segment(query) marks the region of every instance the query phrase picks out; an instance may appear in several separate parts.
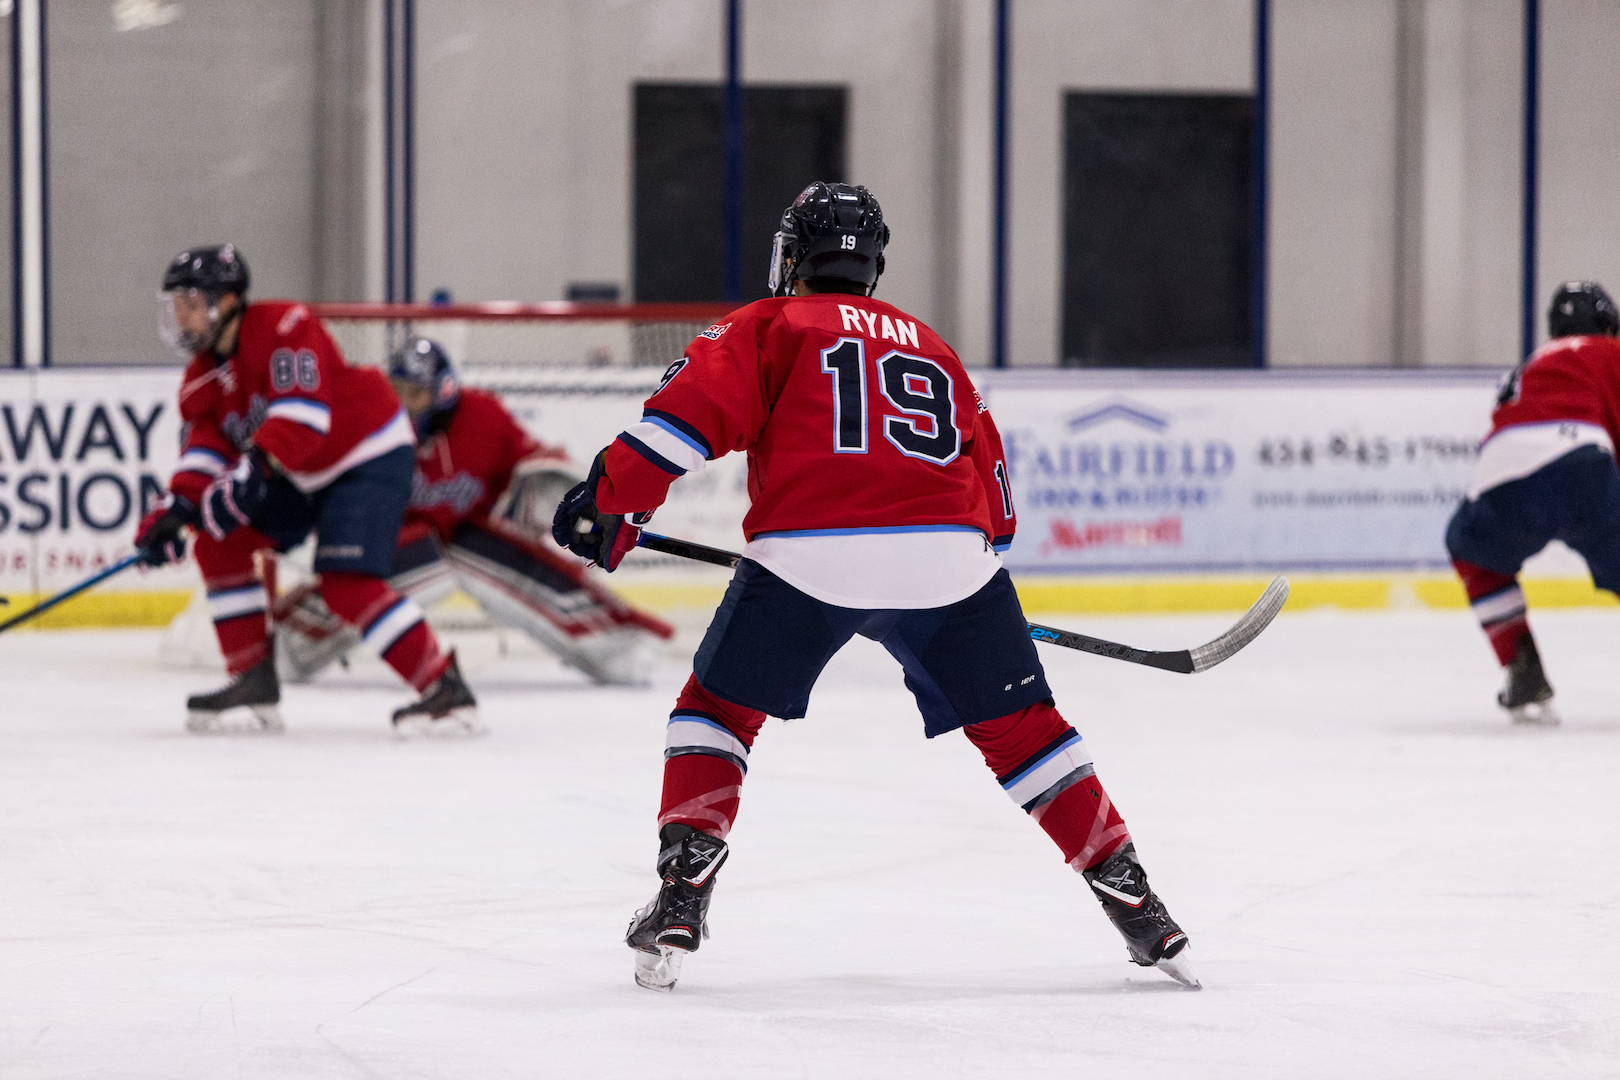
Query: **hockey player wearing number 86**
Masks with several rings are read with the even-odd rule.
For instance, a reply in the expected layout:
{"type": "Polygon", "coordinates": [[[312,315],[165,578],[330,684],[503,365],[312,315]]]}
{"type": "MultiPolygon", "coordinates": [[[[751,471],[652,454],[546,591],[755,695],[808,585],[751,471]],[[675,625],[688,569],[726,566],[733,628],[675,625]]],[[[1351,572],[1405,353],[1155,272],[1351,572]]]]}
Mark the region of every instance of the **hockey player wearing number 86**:
{"type": "Polygon", "coordinates": [[[664,501],[673,480],[730,451],[748,452],[751,507],[742,525],[748,544],[668,721],[660,825],[659,894],[632,919],[626,942],[635,952],[637,982],[652,989],[672,989],[685,954],[698,950],[754,742],[766,716],[803,717],[812,687],[831,656],[856,633],[878,641],[900,662],[931,738],[960,728],[979,749],[1006,793],[1051,836],[1126,939],[1130,959],[1196,986],[1186,962],[1187,938],[1149,887],[1126,826],[1098,779],[1083,740],[1057,711],[1000,553],[1013,539],[1015,516],[998,430],[953,351],[927,325],[873,297],[890,231],[866,188],[816,182],[784,212],[769,273],[773,297],[743,308],[699,336],[646,403],[642,418],[597,456],[588,479],[565,497],[553,522],[556,540],[611,571],[634,545],[639,524],[664,501]]]}
{"type": "Polygon", "coordinates": [[[266,590],[255,571],[255,555],[264,550],[285,551],[316,534],[315,564],[329,608],[357,629],[395,671],[423,696],[393,714],[396,731],[477,731],[474,698],[462,680],[453,653],[445,656],[416,603],[393,592],[385,581],[411,488],[414,457],[412,427],[381,372],[348,367],[321,323],[303,303],[248,302],[249,271],[239,252],[230,244],[183,251],[168,265],[160,294],[164,338],[189,361],[178,392],[185,442],[167,499],[139,525],[135,543],[151,566],[182,557],[187,529],[196,533],[195,553],[231,683],[221,690],[189,699],[188,729],[198,733],[230,730],[245,709],[248,730],[279,730],[279,689],[268,632],[266,590]]]}

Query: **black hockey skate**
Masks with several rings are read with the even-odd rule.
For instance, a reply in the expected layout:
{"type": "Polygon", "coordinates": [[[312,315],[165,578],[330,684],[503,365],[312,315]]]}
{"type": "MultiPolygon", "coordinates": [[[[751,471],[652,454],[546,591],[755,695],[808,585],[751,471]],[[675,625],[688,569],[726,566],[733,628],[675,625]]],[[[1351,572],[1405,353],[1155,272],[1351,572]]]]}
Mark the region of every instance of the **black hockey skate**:
{"type": "Polygon", "coordinates": [[[477,702],[460,672],[456,655],[452,651],[448,666],[440,677],[426,690],[418,701],[394,711],[392,721],[395,733],[406,737],[426,735],[474,736],[487,733],[477,717],[477,702]]]}
{"type": "Polygon", "coordinates": [[[199,734],[212,734],[234,732],[255,732],[278,733],[285,729],[279,712],[279,683],[275,668],[273,642],[263,658],[255,667],[234,677],[226,687],[211,693],[189,696],[187,703],[188,708],[187,731],[199,734]],[[244,721],[239,715],[226,720],[225,713],[241,708],[247,709],[253,719],[244,721]]]}
{"type": "Polygon", "coordinates": [[[1202,987],[1186,962],[1187,936],[1169,915],[1165,907],[1149,886],[1146,874],[1137,858],[1133,844],[1129,843],[1094,869],[1084,871],[1084,876],[1101,903],[1107,915],[1125,939],[1130,959],[1139,966],[1156,967],[1193,990],[1202,987]]]}
{"type": "Polygon", "coordinates": [[[1509,712],[1514,724],[1557,725],[1561,720],[1550,705],[1554,692],[1545,675],[1534,639],[1528,632],[1518,638],[1516,656],[1506,667],[1507,679],[1506,686],[1497,696],[1498,703],[1509,712]]]}
{"type": "Polygon", "coordinates": [[[635,981],[642,987],[667,992],[674,988],[685,954],[696,951],[708,933],[706,918],[716,875],[728,855],[728,847],[722,840],[682,825],[666,825],[659,835],[664,846],[658,858],[658,870],[663,880],[658,895],[632,918],[625,941],[635,951],[635,981]]]}

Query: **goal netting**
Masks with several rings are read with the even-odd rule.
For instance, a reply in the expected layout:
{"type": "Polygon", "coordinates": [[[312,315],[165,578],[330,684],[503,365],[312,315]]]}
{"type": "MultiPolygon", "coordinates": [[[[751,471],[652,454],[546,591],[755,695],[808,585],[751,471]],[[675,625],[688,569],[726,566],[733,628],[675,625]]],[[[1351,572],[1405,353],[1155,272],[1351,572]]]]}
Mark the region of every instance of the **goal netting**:
{"type": "Polygon", "coordinates": [[[392,350],[412,336],[428,337],[442,345],[455,363],[466,369],[573,369],[590,370],[664,367],[679,357],[694,337],[734,309],[730,304],[644,304],[612,305],[559,302],[536,304],[422,305],[353,304],[312,304],[350,363],[383,366],[392,350]]]}

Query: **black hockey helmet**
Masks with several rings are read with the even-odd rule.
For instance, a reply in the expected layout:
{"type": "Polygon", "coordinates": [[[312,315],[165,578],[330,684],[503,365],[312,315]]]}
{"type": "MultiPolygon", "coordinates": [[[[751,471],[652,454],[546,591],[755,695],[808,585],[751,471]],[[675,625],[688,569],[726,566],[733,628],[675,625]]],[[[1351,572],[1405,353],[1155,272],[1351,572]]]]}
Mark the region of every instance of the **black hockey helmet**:
{"type": "Polygon", "coordinates": [[[205,246],[188,249],[175,256],[164,273],[162,289],[166,292],[182,289],[194,289],[206,295],[216,297],[229,293],[242,294],[248,292],[250,281],[249,268],[233,244],[205,246]]]}
{"type": "MultiPolygon", "coordinates": [[[[177,254],[165,270],[160,293],[160,332],[165,342],[184,357],[212,348],[223,328],[219,311],[220,300],[228,294],[242,298],[249,288],[250,278],[248,266],[233,244],[189,248],[177,254]],[[209,327],[203,331],[182,329],[174,306],[180,293],[206,301],[209,327]]],[[[235,315],[239,317],[242,305],[238,304],[235,315]]]]}
{"type": "Polygon", "coordinates": [[[450,418],[459,402],[460,383],[446,351],[437,343],[427,338],[412,337],[393,352],[388,361],[387,374],[391,381],[428,390],[431,396],[427,408],[412,418],[419,438],[424,438],[450,418]]]}
{"type": "Polygon", "coordinates": [[[1551,338],[1595,334],[1614,336],[1620,333],[1620,311],[1615,302],[1598,283],[1587,281],[1564,282],[1555,292],[1548,312],[1548,331],[1551,338]]]}
{"type": "Polygon", "coordinates": [[[802,280],[825,290],[871,295],[885,266],[884,251],[890,235],[877,200],[866,187],[817,181],[808,186],[783,213],[773,248],[768,284],[772,296],[790,295],[794,280],[802,280]]]}

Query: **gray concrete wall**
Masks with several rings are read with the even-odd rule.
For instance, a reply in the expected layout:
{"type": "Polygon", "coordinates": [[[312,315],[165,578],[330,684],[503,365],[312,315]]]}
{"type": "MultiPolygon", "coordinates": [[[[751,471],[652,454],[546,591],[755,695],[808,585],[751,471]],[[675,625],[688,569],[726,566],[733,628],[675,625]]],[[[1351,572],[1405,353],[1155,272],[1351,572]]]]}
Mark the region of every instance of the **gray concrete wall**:
{"type": "Polygon", "coordinates": [[[1269,255],[1269,363],[1273,366],[1324,365],[1379,365],[1391,362],[1393,348],[1396,221],[1396,0],[1278,0],[1273,7],[1269,255]]]}
{"type": "Polygon", "coordinates": [[[1061,330],[1062,154],[1062,101],[1065,90],[1152,90],[1248,92],[1252,84],[1252,15],[1249,0],[1022,0],[1013,6],[1010,178],[1011,204],[1008,279],[1008,360],[1013,366],[1050,366],[1058,363],[1061,330]]]}
{"type": "Polygon", "coordinates": [[[178,16],[140,28],[120,29],[109,3],[52,4],[49,9],[50,207],[53,360],[59,364],[168,360],[157,334],[155,299],[163,269],[175,252],[193,243],[233,241],[244,250],[259,296],[311,296],[316,286],[317,245],[315,240],[317,59],[315,0],[212,0],[208,4],[156,5],[178,16]]]}
{"type": "MultiPolygon", "coordinates": [[[[56,363],[162,359],[151,310],[159,268],[183,244],[231,238],[246,250],[260,294],[373,300],[382,294],[381,0],[217,0],[143,7],[178,15],[120,31],[108,3],[52,4],[50,54],[54,349],[56,363]]],[[[1518,350],[1521,0],[1274,0],[1269,351],[1274,365],[1507,365],[1518,350]]],[[[418,0],[417,295],[445,285],[464,301],[559,299],[570,281],[632,281],[632,89],[637,80],[719,80],[723,73],[722,0],[418,0]]],[[[802,5],[747,0],[743,71],[748,81],[847,84],[851,176],[878,192],[896,236],[880,294],[938,326],[972,365],[989,361],[993,0],[823,0],[815,24],[860,27],[858,45],[842,34],[808,32],[802,5]]],[[[1013,7],[1009,356],[1020,367],[1056,364],[1061,326],[1061,103],[1066,90],[1251,91],[1252,0],[1019,0],[1013,7]]],[[[1620,184],[1620,146],[1607,134],[1620,101],[1620,7],[1609,0],[1544,0],[1542,206],[1538,302],[1564,277],[1597,277],[1620,290],[1620,219],[1610,211],[1620,184]]]]}
{"type": "Polygon", "coordinates": [[[1543,0],[1540,229],[1541,241],[1538,265],[1538,333],[1545,338],[1544,310],[1557,283],[1570,279],[1598,279],[1613,295],[1620,295],[1620,136],[1614,128],[1620,108],[1620,5],[1608,0],[1543,0]]]}

